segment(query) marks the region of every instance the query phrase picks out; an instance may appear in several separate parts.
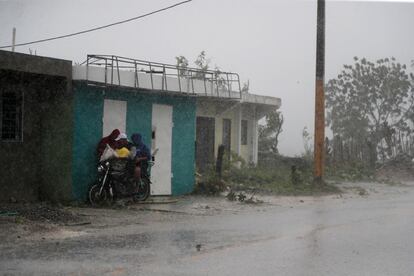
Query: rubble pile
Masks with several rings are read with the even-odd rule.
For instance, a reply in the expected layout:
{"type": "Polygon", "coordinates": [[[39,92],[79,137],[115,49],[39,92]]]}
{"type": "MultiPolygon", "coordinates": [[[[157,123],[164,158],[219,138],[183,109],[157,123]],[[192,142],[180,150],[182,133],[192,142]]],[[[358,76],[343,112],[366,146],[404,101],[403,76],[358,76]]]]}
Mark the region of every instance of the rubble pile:
{"type": "Polygon", "coordinates": [[[52,205],[47,203],[10,203],[6,204],[0,204],[0,216],[14,216],[23,218],[28,220],[35,221],[46,222],[59,223],[67,223],[76,222],[80,220],[80,218],[70,212],[65,210],[61,207],[52,205]]]}

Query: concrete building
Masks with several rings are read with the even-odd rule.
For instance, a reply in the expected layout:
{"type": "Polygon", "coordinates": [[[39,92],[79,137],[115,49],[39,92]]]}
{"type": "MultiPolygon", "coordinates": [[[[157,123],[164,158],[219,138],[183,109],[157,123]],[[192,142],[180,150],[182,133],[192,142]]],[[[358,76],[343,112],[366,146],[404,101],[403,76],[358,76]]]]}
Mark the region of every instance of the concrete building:
{"type": "MultiPolygon", "coordinates": [[[[3,138],[3,127],[1,144],[2,168],[8,168],[7,176],[1,182],[17,183],[23,190],[29,187],[33,188],[33,196],[40,192],[47,198],[58,200],[84,200],[96,174],[96,146],[99,140],[116,128],[130,135],[136,132],[142,133],[145,142],[154,150],[158,149],[152,173],[152,195],[178,195],[192,192],[194,186],[196,169],[203,171],[213,164],[220,143],[252,164],[257,162],[258,121],[269,112],[280,107],[280,99],[241,92],[238,74],[213,71],[203,71],[192,68],[178,68],[172,65],[150,62],[114,56],[89,55],[85,64],[71,67],[71,62],[0,51],[0,60],[7,60],[1,68],[1,98],[3,102],[12,86],[13,79],[21,86],[25,96],[20,102],[25,108],[28,95],[35,99],[31,103],[31,108],[23,112],[21,125],[13,128],[23,134],[12,141],[3,138]],[[30,174],[15,177],[28,153],[34,151],[30,161],[41,160],[29,168],[30,174]],[[48,82],[38,82],[32,75],[29,82],[12,76],[20,74],[39,74],[49,76],[48,82]],[[31,69],[42,64],[41,71],[31,69]],[[13,152],[13,148],[19,148],[19,156],[13,152]],[[36,145],[42,145],[42,149],[36,152],[36,145]],[[35,116],[39,117],[36,122],[32,121],[35,116]],[[49,79],[57,79],[56,84],[49,79]],[[34,181],[39,184],[29,184],[34,181]]],[[[8,111],[3,108],[0,114],[4,123],[8,111]]],[[[14,194],[12,188],[4,198],[14,194]]]]}
{"type": "Polygon", "coordinates": [[[64,60],[0,51],[0,168],[1,172],[0,183],[2,190],[0,197],[1,202],[12,197],[25,200],[48,199],[64,200],[71,198],[72,172],[72,138],[73,134],[72,121],[73,116],[72,107],[72,62],[64,60]]]}

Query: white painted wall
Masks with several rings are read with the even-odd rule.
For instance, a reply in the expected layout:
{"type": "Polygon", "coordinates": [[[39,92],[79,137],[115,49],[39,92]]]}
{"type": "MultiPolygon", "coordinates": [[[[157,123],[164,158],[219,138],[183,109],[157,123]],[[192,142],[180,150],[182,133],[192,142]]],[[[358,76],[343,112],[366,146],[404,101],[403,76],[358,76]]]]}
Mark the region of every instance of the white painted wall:
{"type": "Polygon", "coordinates": [[[250,162],[257,163],[258,143],[257,144],[258,138],[258,134],[257,130],[258,126],[258,120],[256,117],[256,109],[255,105],[248,104],[250,105],[243,105],[242,116],[242,120],[247,120],[248,124],[247,135],[248,135],[247,140],[247,145],[241,145],[242,155],[246,161],[250,162]]]}
{"type": "MultiPolygon", "coordinates": [[[[87,80],[95,82],[104,83],[129,87],[137,87],[147,89],[160,90],[164,90],[172,92],[191,93],[213,97],[228,98],[237,98],[241,95],[235,91],[230,92],[222,90],[217,91],[217,87],[212,82],[194,79],[193,80],[183,77],[169,77],[163,78],[161,74],[152,74],[152,82],[151,79],[151,74],[142,72],[137,73],[138,85],[136,81],[135,71],[119,70],[119,78],[117,70],[107,70],[106,75],[104,67],[91,66],[87,67],[83,65],[74,65],[72,71],[72,78],[75,80],[87,80]]],[[[242,93],[242,98],[243,102],[255,103],[273,105],[277,108],[279,108],[281,104],[281,100],[279,98],[257,95],[249,93],[242,93]]]]}
{"type": "Polygon", "coordinates": [[[173,123],[172,119],[173,107],[169,105],[164,105],[154,104],[152,110],[152,128],[155,133],[155,138],[152,142],[152,146],[154,149],[158,149],[155,159],[154,167],[152,169],[152,176],[151,195],[170,195],[171,191],[172,165],[172,131],[173,123]]]}
{"type": "Polygon", "coordinates": [[[257,163],[257,131],[254,130],[257,125],[257,122],[253,113],[255,110],[251,107],[247,107],[240,103],[235,104],[233,103],[228,103],[228,109],[226,110],[221,106],[219,107],[220,103],[213,101],[210,102],[198,100],[197,105],[197,116],[210,117],[215,118],[215,149],[214,147],[215,157],[217,157],[218,146],[222,144],[223,126],[223,119],[231,119],[231,150],[241,156],[244,160],[248,162],[252,161],[257,163]],[[241,119],[246,119],[248,122],[248,139],[247,145],[241,145],[241,119]]]}
{"type": "Polygon", "coordinates": [[[103,137],[109,135],[114,129],[118,129],[122,132],[126,132],[126,123],[127,101],[122,101],[106,99],[104,100],[103,123],[103,137]]]}
{"type": "MultiPolygon", "coordinates": [[[[219,90],[219,92],[213,82],[194,79],[193,80],[183,77],[164,77],[160,74],[153,74],[141,72],[137,73],[137,83],[136,80],[135,71],[119,70],[119,75],[117,70],[107,70],[105,80],[105,70],[103,67],[89,66],[88,71],[86,66],[73,66],[73,79],[78,79],[123,86],[157,90],[166,90],[174,92],[206,94],[209,96],[217,96],[228,97],[230,92],[219,90]]],[[[239,94],[235,92],[231,92],[231,97],[238,97],[239,94]]]]}

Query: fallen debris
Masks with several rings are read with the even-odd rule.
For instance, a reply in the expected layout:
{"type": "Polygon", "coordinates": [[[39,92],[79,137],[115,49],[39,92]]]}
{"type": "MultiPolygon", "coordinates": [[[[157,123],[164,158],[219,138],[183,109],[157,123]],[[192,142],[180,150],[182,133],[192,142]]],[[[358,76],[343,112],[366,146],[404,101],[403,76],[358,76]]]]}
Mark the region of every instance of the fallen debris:
{"type": "Polygon", "coordinates": [[[236,194],[234,191],[230,190],[228,194],[226,196],[227,199],[231,201],[237,201],[249,204],[254,204],[263,203],[263,201],[256,198],[254,192],[248,199],[248,197],[244,192],[240,192],[236,194]]]}
{"type": "Polygon", "coordinates": [[[345,187],[345,189],[352,191],[360,196],[368,196],[369,194],[367,190],[362,187],[357,186],[354,186],[350,187],[345,187]]]}
{"type": "Polygon", "coordinates": [[[136,202],[133,204],[169,204],[176,203],[180,200],[175,199],[163,200],[147,199],[149,200],[136,202]]]}
{"type": "Polygon", "coordinates": [[[244,203],[251,204],[259,204],[263,203],[263,201],[256,198],[257,197],[251,196],[250,198],[244,201],[244,203]]]}
{"type": "Polygon", "coordinates": [[[245,201],[246,197],[247,197],[244,193],[240,192],[237,197],[238,199],[238,201],[243,202],[245,201]]]}
{"type": "Polygon", "coordinates": [[[89,221],[83,221],[85,222],[71,223],[66,223],[65,226],[80,226],[93,224],[89,221]]]}
{"type": "Polygon", "coordinates": [[[55,206],[48,203],[8,203],[10,204],[5,203],[5,204],[0,205],[0,216],[15,216],[15,223],[21,223],[25,220],[56,223],[60,224],[80,222],[80,218],[68,211],[64,210],[60,207],[55,206]]]}
{"type": "Polygon", "coordinates": [[[227,199],[231,201],[233,201],[237,200],[237,196],[235,192],[232,190],[230,190],[228,194],[226,196],[227,199]]]}
{"type": "Polygon", "coordinates": [[[9,211],[0,211],[0,216],[6,217],[11,216],[16,216],[20,213],[17,212],[9,211]]]}
{"type": "MultiPolygon", "coordinates": [[[[167,213],[171,213],[184,214],[188,215],[189,213],[181,211],[171,210],[162,209],[148,208],[139,208],[135,210],[149,211],[156,212],[167,213]]],[[[134,207],[133,209],[135,209],[134,207]]]]}

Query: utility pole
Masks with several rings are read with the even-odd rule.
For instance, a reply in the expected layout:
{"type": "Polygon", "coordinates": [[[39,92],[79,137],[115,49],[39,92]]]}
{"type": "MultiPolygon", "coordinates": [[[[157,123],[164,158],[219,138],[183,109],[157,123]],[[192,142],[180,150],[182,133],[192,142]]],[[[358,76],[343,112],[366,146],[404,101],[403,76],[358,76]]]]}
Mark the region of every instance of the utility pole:
{"type": "Polygon", "coordinates": [[[15,50],[15,45],[16,33],[16,29],[17,28],[13,27],[12,36],[12,52],[16,51],[15,50]]]}
{"type": "Polygon", "coordinates": [[[317,34],[316,57],[316,72],[315,95],[315,123],[314,146],[314,180],[315,184],[323,184],[324,164],[324,150],[325,128],[325,101],[324,88],[325,54],[325,0],[318,0],[317,5],[317,34]]]}

